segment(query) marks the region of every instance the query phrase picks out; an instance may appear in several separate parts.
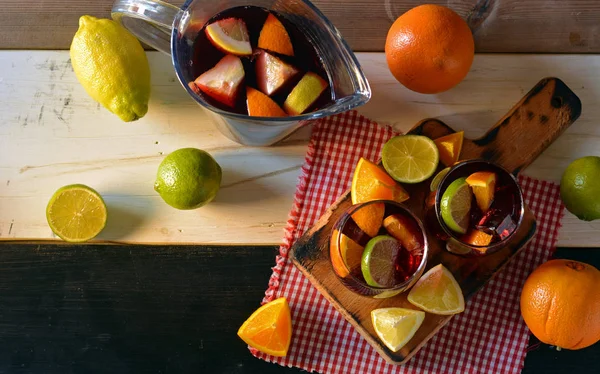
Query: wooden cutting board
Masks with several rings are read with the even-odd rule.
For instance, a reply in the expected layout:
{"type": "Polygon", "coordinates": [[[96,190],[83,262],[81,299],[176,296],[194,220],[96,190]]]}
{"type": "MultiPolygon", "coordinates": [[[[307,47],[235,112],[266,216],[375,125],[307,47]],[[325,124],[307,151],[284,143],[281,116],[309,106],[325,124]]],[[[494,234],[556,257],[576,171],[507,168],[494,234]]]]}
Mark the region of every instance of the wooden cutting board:
{"type": "MultiPolygon", "coordinates": [[[[581,103],[578,97],[558,78],[546,78],[541,81],[490,130],[481,139],[464,139],[461,159],[483,158],[497,163],[516,175],[530,164],[569,126],[581,115],[581,103]]],[[[371,310],[384,307],[398,307],[415,308],[406,299],[407,292],[388,299],[375,299],[358,295],[346,288],[335,275],[330,264],[328,244],[333,225],[337,219],[351,204],[350,191],[346,191],[324,214],[293,246],[290,253],[291,260],[311,282],[382,356],[385,360],[393,364],[404,364],[441,328],[450,321],[451,316],[443,316],[427,313],[424,322],[412,339],[399,352],[392,352],[380,342],[373,328],[370,317],[371,310]]],[[[530,210],[526,207],[522,226],[507,246],[495,254],[484,257],[472,258],[461,257],[451,254],[444,249],[445,243],[429,233],[430,253],[427,269],[442,263],[452,272],[462,289],[466,300],[470,298],[521,250],[536,232],[536,221],[530,210]]],[[[414,185],[403,185],[412,197],[405,203],[418,217],[424,219],[424,200],[429,192],[430,180],[414,185]]],[[[425,119],[410,130],[410,134],[424,135],[434,139],[455,131],[437,119],[425,119]]]]}

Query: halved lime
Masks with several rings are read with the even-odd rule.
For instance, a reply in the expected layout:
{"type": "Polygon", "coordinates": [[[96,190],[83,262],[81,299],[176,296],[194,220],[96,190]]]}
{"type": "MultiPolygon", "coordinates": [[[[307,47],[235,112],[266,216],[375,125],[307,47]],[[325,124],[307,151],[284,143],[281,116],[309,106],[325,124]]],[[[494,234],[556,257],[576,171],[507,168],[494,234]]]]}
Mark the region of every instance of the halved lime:
{"type": "Polygon", "coordinates": [[[382,152],[382,162],[385,169],[396,181],[409,184],[421,182],[432,176],[436,169],[439,161],[439,152],[437,147],[433,141],[427,137],[418,135],[401,135],[392,138],[385,143],[382,152]]]}
{"type": "Polygon", "coordinates": [[[368,285],[376,287],[391,287],[396,284],[395,275],[395,262],[401,247],[400,242],[391,236],[381,235],[373,238],[368,242],[363,253],[361,261],[361,268],[364,279],[368,285]]]}
{"type": "Polygon", "coordinates": [[[430,191],[436,191],[440,183],[444,177],[449,171],[452,167],[446,167],[436,174],[434,178],[432,180],[430,186],[430,191]]]}
{"type": "Polygon", "coordinates": [[[449,185],[442,195],[441,204],[441,212],[442,218],[447,227],[453,231],[461,234],[465,234],[468,228],[472,198],[472,192],[466,181],[466,178],[458,178],[449,185]]]}
{"type": "Polygon", "coordinates": [[[91,188],[82,184],[66,185],[57,190],[51,198],[47,206],[46,213],[47,222],[54,233],[62,239],[68,242],[83,242],[91,239],[101,232],[105,226],[107,218],[107,211],[106,206],[100,194],[91,188]]]}

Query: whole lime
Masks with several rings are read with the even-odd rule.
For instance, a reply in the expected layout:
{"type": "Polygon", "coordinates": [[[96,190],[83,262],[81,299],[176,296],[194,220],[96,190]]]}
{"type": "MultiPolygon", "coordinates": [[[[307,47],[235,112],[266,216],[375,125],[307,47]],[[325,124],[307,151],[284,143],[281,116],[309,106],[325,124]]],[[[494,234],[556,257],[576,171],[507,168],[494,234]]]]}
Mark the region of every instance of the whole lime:
{"type": "Polygon", "coordinates": [[[600,157],[594,156],[590,156],[577,159],[570,164],[566,169],[562,177],[560,185],[560,195],[568,211],[569,211],[580,219],[586,221],[590,221],[600,219],[600,157]]]}
{"type": "Polygon", "coordinates": [[[219,190],[222,174],[222,169],[210,154],[202,150],[194,148],[183,148],[173,152],[166,157],[159,166],[154,187],[166,203],[177,209],[187,210],[199,208],[213,200],[219,190]]]}

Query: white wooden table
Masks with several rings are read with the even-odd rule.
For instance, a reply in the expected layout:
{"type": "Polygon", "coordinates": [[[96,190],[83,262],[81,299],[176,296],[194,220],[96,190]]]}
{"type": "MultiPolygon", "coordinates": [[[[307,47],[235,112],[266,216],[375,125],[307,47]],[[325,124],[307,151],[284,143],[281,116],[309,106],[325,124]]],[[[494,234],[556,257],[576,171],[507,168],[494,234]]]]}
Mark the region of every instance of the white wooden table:
{"type": "MultiPolygon", "coordinates": [[[[66,184],[83,183],[97,189],[105,198],[109,211],[108,225],[96,240],[127,243],[280,244],[306,148],[310,128],[303,129],[282,144],[266,148],[243,147],[225,138],[214,128],[203,111],[188,97],[177,81],[168,57],[157,52],[148,52],[152,73],[153,90],[148,114],[138,122],[124,123],[92,100],[78,83],[70,65],[68,51],[0,51],[0,239],[54,239],[45,219],[45,206],[55,190],[66,184]],[[167,206],[153,189],[156,170],[165,154],[182,147],[196,147],[209,151],[223,167],[222,187],[216,200],[207,206],[194,211],[180,211],[167,206]]],[[[544,76],[560,77],[583,101],[583,115],[524,173],[530,176],[559,182],[563,170],[573,159],[587,155],[600,155],[600,55],[477,55],[471,71],[463,83],[448,92],[438,95],[420,95],[407,90],[394,80],[388,70],[382,53],[360,53],[359,58],[372,87],[373,99],[358,111],[379,123],[392,124],[397,130],[406,131],[423,118],[437,117],[456,129],[464,129],[467,137],[477,137],[485,132],[544,76]]],[[[582,222],[567,212],[559,236],[559,246],[600,246],[600,222],[582,222]]]]}

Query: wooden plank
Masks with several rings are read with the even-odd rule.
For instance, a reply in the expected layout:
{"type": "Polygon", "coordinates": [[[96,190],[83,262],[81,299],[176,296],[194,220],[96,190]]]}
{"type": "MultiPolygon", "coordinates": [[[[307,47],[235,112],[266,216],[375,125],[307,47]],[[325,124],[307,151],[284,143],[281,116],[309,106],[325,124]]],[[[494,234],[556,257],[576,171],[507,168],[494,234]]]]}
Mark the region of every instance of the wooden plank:
{"type": "MultiPolygon", "coordinates": [[[[75,245],[22,245],[0,244],[0,309],[0,372],[57,374],[70,373],[245,373],[288,374],[305,372],[255,359],[236,335],[239,326],[259,304],[264,294],[274,261],[275,247],[235,247],[75,245]]],[[[527,354],[523,374],[560,374],[571,371],[581,374],[597,373],[597,360],[600,353],[600,343],[580,351],[554,350],[544,344],[527,354]]],[[[600,251],[592,249],[581,250],[570,248],[557,251],[558,256],[584,261],[600,268],[600,251]]]]}
{"type": "MultiPolygon", "coordinates": [[[[421,327],[406,345],[397,352],[392,351],[380,341],[371,322],[371,311],[378,308],[395,307],[412,308],[405,293],[386,299],[359,297],[344,284],[332,270],[329,245],[334,226],[351,206],[350,192],[348,191],[331,206],[315,224],[296,241],[290,252],[290,258],[309,280],[379,353],[387,362],[394,364],[405,364],[445,325],[451,320],[452,316],[443,316],[427,313],[421,327]]],[[[465,159],[483,158],[495,162],[510,172],[517,173],[535,160],[542,151],[579,117],[581,110],[581,103],[578,98],[562,81],[555,79],[543,79],[534,87],[503,117],[481,138],[464,140],[461,156],[465,159]]],[[[427,226],[425,206],[430,190],[431,178],[421,183],[405,186],[411,197],[405,204],[423,222],[427,234],[429,257],[427,261],[427,270],[441,263],[453,274],[461,288],[466,300],[470,298],[505,266],[533,237],[536,231],[536,221],[530,210],[526,207],[522,224],[511,240],[499,252],[481,257],[463,257],[449,253],[446,249],[446,242],[437,238],[433,228],[427,226]]],[[[445,124],[436,120],[425,120],[407,133],[427,136],[433,139],[455,132],[445,124]]]]}
{"type": "MultiPolygon", "coordinates": [[[[600,53],[600,38],[597,32],[597,25],[600,21],[600,2],[595,1],[513,0],[458,0],[452,1],[432,0],[428,2],[449,6],[467,20],[474,33],[477,52],[534,52],[557,53],[600,53]]],[[[0,48],[27,49],[68,49],[73,35],[77,29],[78,19],[83,14],[109,18],[113,0],[60,0],[33,2],[23,2],[19,0],[3,0],[3,11],[0,15],[0,48]]],[[[378,2],[362,0],[315,0],[314,4],[335,24],[353,49],[357,51],[383,51],[388,28],[399,15],[422,2],[417,0],[389,0],[378,2]]],[[[184,0],[170,0],[174,4],[180,6],[184,0]]]]}
{"type": "MultiPolygon", "coordinates": [[[[0,151],[0,239],[53,239],[45,220],[45,206],[50,196],[60,186],[71,183],[85,183],[97,188],[106,198],[111,208],[108,226],[99,239],[107,241],[156,243],[280,243],[306,148],[310,128],[305,128],[281,145],[267,148],[242,147],[222,136],[211,123],[203,111],[188,97],[177,81],[168,57],[156,52],[148,52],[152,71],[153,92],[147,116],[135,123],[124,123],[89,98],[72,73],[67,51],[0,51],[0,151]],[[209,150],[224,168],[223,187],[215,203],[195,211],[181,212],[168,207],[152,189],[156,168],[166,153],[185,146],[193,146],[209,150]]],[[[536,83],[545,76],[559,76],[583,101],[583,115],[524,172],[529,176],[558,181],[565,167],[575,158],[588,155],[600,155],[600,129],[596,119],[600,117],[600,106],[596,105],[600,89],[600,55],[477,55],[471,72],[458,87],[438,95],[421,95],[407,90],[397,83],[388,71],[383,54],[363,53],[357,54],[373,90],[372,100],[358,111],[377,122],[392,125],[397,131],[406,131],[426,117],[438,118],[457,130],[465,130],[467,137],[478,138],[536,83]]],[[[559,244],[566,246],[600,246],[600,222],[583,222],[567,213],[559,237],[559,244]]]]}

